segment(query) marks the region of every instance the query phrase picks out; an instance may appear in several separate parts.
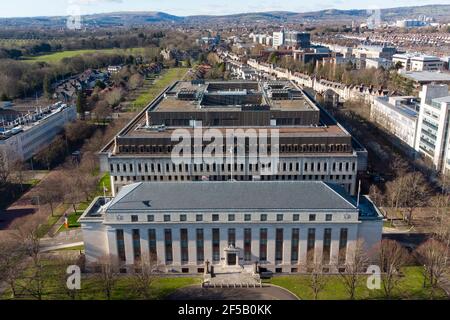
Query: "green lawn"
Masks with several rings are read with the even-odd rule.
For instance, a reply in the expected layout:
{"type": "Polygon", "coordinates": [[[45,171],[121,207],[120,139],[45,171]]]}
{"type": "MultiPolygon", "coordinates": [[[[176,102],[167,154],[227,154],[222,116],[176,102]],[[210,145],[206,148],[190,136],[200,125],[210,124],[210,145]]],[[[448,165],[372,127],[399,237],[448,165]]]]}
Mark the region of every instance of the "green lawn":
{"type": "MultiPolygon", "coordinates": [[[[423,275],[420,267],[406,267],[402,269],[403,275],[394,291],[394,299],[430,299],[431,288],[423,288],[423,275]]],[[[294,293],[301,299],[310,300],[314,298],[309,283],[309,277],[306,275],[300,275],[298,276],[282,276],[272,278],[271,283],[287,289],[294,293]]],[[[343,300],[348,299],[348,294],[339,275],[329,275],[326,287],[319,295],[319,300],[343,300]]],[[[362,277],[361,284],[357,289],[356,294],[356,299],[364,300],[367,299],[384,299],[384,295],[382,290],[369,290],[366,286],[366,277],[362,277]]],[[[435,291],[435,298],[440,299],[447,299],[448,297],[443,290],[439,289],[435,291]]]]}
{"type": "Polygon", "coordinates": [[[160,76],[156,79],[154,83],[150,88],[140,95],[134,100],[131,105],[132,111],[138,111],[149,104],[158,94],[168,86],[174,82],[174,81],[182,79],[186,73],[190,68],[180,67],[178,68],[173,68],[163,71],[160,76]]]}
{"type": "MultiPolygon", "coordinates": [[[[65,278],[65,267],[60,266],[52,260],[44,260],[44,279],[43,284],[44,292],[43,299],[48,300],[67,300],[71,298],[64,292],[65,278]]],[[[162,299],[176,290],[183,287],[196,284],[201,285],[201,277],[176,277],[162,276],[156,278],[151,285],[151,289],[152,299],[162,299]]],[[[81,289],[78,293],[77,299],[82,300],[106,300],[106,296],[101,289],[101,284],[95,275],[82,275],[81,285],[81,289]]],[[[142,298],[133,289],[133,280],[131,276],[127,275],[120,275],[112,291],[112,299],[117,300],[136,300],[142,298]]],[[[25,300],[36,299],[23,289],[27,284],[27,278],[31,273],[31,269],[27,269],[18,281],[19,295],[15,298],[25,300]]],[[[0,299],[12,299],[11,292],[7,289],[0,297],[0,299]]]]}
{"type": "Polygon", "coordinates": [[[31,62],[45,62],[50,64],[52,63],[56,63],[60,62],[63,58],[69,58],[81,55],[94,53],[115,54],[138,54],[144,50],[144,48],[132,48],[128,49],[101,49],[97,50],[93,49],[80,50],[66,51],[58,52],[46,55],[36,56],[30,57],[26,57],[24,61],[31,62]]]}

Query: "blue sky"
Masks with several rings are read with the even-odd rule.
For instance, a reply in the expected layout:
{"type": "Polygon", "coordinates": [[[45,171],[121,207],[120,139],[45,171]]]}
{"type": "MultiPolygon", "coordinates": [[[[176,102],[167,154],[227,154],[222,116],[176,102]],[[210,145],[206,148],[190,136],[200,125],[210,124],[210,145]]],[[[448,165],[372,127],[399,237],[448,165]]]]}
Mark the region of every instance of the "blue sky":
{"type": "Polygon", "coordinates": [[[67,15],[71,7],[78,6],[82,14],[87,14],[118,11],[161,11],[177,15],[214,14],[229,14],[234,13],[279,10],[301,12],[311,11],[334,8],[339,9],[369,9],[412,5],[441,4],[450,4],[450,0],[323,0],[319,1],[315,0],[162,0],[49,0],[0,0],[0,17],[18,17],[67,15]]]}

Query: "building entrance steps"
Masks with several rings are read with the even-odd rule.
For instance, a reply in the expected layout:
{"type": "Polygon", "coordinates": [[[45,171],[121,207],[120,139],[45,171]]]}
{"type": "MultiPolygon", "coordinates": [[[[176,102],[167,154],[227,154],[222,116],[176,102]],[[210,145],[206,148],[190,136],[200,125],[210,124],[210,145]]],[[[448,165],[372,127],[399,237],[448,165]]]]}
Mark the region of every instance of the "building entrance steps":
{"type": "Polygon", "coordinates": [[[261,281],[252,275],[252,273],[246,272],[240,266],[239,269],[241,270],[237,270],[238,267],[231,268],[227,267],[220,270],[215,271],[215,276],[210,278],[210,275],[206,275],[203,283],[203,287],[222,288],[247,288],[260,287],[262,286],[261,281]]]}

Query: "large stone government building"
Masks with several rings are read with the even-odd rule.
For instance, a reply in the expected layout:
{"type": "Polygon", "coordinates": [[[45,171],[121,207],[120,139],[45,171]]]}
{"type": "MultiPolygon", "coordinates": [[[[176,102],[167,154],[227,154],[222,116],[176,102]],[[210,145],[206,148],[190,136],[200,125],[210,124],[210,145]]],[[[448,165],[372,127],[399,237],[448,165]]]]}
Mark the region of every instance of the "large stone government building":
{"type": "MultiPolygon", "coordinates": [[[[367,161],[367,151],[338,123],[315,103],[305,92],[290,81],[207,81],[178,81],[165,90],[115,137],[100,153],[102,170],[110,172],[114,196],[124,185],[139,182],[201,181],[199,180],[224,181],[232,179],[239,181],[269,180],[286,181],[292,180],[313,181],[323,181],[340,185],[351,194],[355,195],[358,172],[366,171],[367,161]],[[203,129],[214,128],[225,133],[228,128],[241,129],[279,129],[279,139],[278,143],[279,161],[276,174],[261,175],[261,163],[250,163],[248,158],[230,163],[225,161],[221,164],[195,163],[174,164],[171,157],[172,151],[177,142],[172,141],[171,137],[176,129],[183,129],[192,132],[201,125],[203,129]]],[[[206,143],[202,142],[203,149],[206,143]]],[[[269,153],[271,139],[268,147],[269,153]]]]}
{"type": "Polygon", "coordinates": [[[103,256],[116,256],[123,269],[127,270],[144,258],[153,257],[162,272],[203,273],[206,260],[218,269],[251,268],[257,262],[261,267],[274,272],[301,272],[312,263],[321,263],[325,271],[332,272],[346,263],[358,240],[362,239],[369,250],[381,240],[382,215],[368,198],[361,197],[359,203],[340,186],[319,181],[240,181],[183,182],[141,182],[127,185],[114,197],[98,197],[86,210],[80,219],[85,244],[86,260],[89,266],[103,256]]]}

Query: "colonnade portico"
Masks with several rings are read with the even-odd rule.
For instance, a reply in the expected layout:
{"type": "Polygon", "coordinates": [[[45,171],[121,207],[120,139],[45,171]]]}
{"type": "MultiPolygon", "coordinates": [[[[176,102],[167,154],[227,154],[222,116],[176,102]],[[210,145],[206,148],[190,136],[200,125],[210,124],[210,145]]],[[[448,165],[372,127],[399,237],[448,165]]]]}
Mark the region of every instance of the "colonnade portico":
{"type": "MultiPolygon", "coordinates": [[[[117,241],[117,230],[123,230],[124,239],[125,261],[121,261],[123,266],[133,266],[137,261],[134,254],[135,250],[133,243],[133,230],[138,230],[140,237],[140,257],[144,259],[150,257],[149,230],[154,230],[156,237],[156,255],[158,266],[163,270],[180,270],[187,267],[190,273],[201,272],[205,261],[209,261],[211,265],[223,267],[253,265],[256,261],[262,267],[275,271],[278,267],[284,272],[290,272],[294,269],[301,270],[308,264],[307,257],[307,241],[308,229],[315,229],[314,260],[317,264],[322,258],[324,227],[316,225],[301,226],[295,225],[274,227],[262,225],[246,228],[246,226],[228,225],[220,228],[220,237],[219,260],[214,260],[213,255],[211,235],[213,227],[200,227],[192,226],[188,228],[181,226],[171,227],[151,226],[128,226],[124,228],[113,226],[108,226],[107,239],[109,250],[113,255],[120,256],[117,241]],[[181,256],[180,233],[182,229],[186,229],[188,237],[187,245],[188,261],[182,261],[181,256]],[[262,229],[267,229],[267,259],[261,260],[260,254],[261,246],[260,233],[262,229]],[[276,229],[283,230],[282,259],[276,260],[276,229]],[[251,229],[250,260],[245,260],[244,239],[245,229],[251,229]],[[172,237],[172,262],[166,259],[167,246],[165,236],[166,230],[170,230],[172,237]],[[203,259],[199,259],[197,253],[199,249],[196,237],[198,228],[202,230],[204,235],[203,248],[203,259]],[[292,237],[294,229],[298,229],[298,238],[297,259],[293,259],[293,246],[292,237]],[[228,229],[235,229],[235,245],[228,243],[228,229]],[[235,262],[230,264],[230,258],[229,254],[235,254],[235,262]]],[[[347,229],[349,235],[354,234],[352,225],[335,225],[331,230],[331,247],[329,261],[329,267],[336,267],[339,251],[339,236],[342,228],[347,229]]],[[[353,239],[349,238],[347,246],[353,245],[353,239]]]]}

